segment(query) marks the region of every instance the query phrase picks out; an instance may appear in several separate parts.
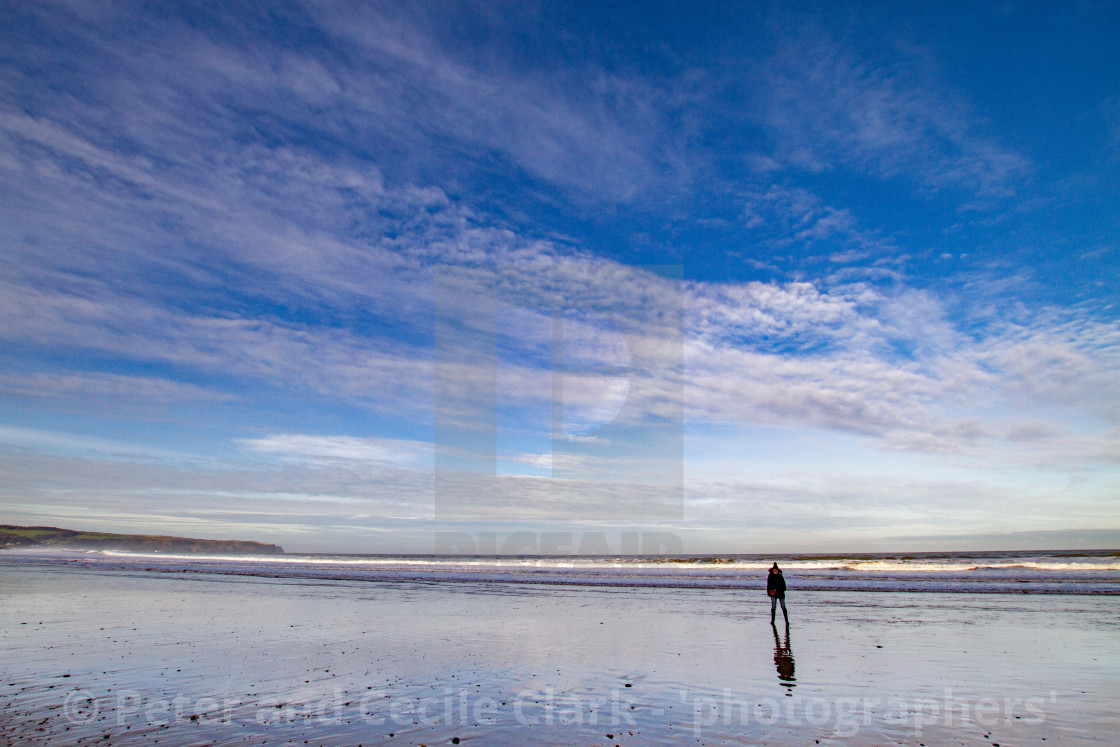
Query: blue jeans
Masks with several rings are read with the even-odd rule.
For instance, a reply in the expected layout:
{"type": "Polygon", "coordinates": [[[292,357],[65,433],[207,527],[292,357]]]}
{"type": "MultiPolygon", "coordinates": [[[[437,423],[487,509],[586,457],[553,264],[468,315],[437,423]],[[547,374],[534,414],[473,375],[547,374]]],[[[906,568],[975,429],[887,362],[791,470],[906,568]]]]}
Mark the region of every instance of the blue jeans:
{"type": "Polygon", "coordinates": [[[782,609],[784,615],[788,617],[788,614],[784,597],[779,598],[777,595],[769,597],[771,598],[771,614],[772,618],[775,615],[777,603],[780,601],[782,609]]]}

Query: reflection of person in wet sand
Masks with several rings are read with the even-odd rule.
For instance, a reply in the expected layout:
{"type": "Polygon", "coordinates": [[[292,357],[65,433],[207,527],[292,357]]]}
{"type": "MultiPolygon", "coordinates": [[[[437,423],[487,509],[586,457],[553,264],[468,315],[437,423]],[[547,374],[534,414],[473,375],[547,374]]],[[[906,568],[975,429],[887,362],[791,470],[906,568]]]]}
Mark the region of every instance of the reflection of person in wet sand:
{"type": "Polygon", "coordinates": [[[788,625],[788,614],[785,601],[786,583],[783,575],[776,562],[775,562],[769,572],[767,582],[767,592],[771,599],[771,620],[773,624],[776,610],[776,604],[780,601],[783,613],[788,625]]]}
{"type": "Polygon", "coordinates": [[[795,666],[790,641],[790,635],[788,621],[786,625],[784,646],[780,639],[777,627],[772,621],[775,644],[774,660],[781,686],[789,688],[795,687],[795,666]]]}

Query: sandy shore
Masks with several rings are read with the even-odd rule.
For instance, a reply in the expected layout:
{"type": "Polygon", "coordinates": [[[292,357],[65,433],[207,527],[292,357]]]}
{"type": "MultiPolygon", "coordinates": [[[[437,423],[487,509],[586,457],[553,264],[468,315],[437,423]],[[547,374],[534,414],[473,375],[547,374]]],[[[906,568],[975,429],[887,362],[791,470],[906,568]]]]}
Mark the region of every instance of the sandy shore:
{"type": "Polygon", "coordinates": [[[1120,741],[1115,695],[1120,689],[1120,630],[1115,597],[822,592],[790,594],[791,626],[770,626],[768,603],[762,591],[542,587],[509,585],[322,582],[7,564],[0,560],[4,678],[0,685],[0,737],[8,744],[304,744],[718,744],[1051,744],[1120,741]]]}

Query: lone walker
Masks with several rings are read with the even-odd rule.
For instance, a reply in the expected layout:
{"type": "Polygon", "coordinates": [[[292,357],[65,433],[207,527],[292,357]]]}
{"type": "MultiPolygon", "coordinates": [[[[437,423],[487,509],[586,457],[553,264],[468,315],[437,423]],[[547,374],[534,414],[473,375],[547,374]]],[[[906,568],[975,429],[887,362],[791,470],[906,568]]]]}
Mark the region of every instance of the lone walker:
{"type": "Polygon", "coordinates": [[[776,562],[775,562],[769,571],[767,582],[767,592],[771,600],[771,621],[774,621],[777,603],[780,601],[784,617],[788,625],[788,614],[785,601],[786,582],[783,575],[776,562]]]}

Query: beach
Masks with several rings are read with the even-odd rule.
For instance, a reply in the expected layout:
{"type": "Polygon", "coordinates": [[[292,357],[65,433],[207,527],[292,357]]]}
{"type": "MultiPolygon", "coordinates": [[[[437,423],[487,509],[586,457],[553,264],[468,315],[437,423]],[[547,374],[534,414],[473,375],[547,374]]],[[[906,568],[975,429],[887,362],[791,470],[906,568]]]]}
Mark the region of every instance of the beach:
{"type": "Polygon", "coordinates": [[[1078,594],[804,591],[790,581],[788,630],[780,614],[772,627],[762,575],[756,588],[695,588],[541,583],[274,576],[135,562],[105,566],[10,556],[0,559],[1,626],[4,656],[0,719],[5,744],[377,744],[1015,744],[1117,743],[1116,693],[1120,684],[1120,622],[1115,594],[1078,594]]]}

